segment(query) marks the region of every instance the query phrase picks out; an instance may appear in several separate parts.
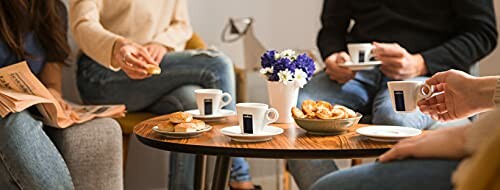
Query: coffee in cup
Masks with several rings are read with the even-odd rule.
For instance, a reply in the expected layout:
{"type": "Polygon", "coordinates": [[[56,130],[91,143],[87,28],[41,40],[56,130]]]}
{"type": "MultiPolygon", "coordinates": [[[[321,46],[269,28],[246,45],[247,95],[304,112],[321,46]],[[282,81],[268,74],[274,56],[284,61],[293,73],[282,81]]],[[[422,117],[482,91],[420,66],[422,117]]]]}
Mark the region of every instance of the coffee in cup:
{"type": "Polygon", "coordinates": [[[390,96],[393,107],[396,112],[405,113],[412,112],[416,110],[418,101],[430,97],[434,92],[434,88],[431,86],[422,82],[414,81],[392,81],[387,83],[390,96]]]}
{"type": "Polygon", "coordinates": [[[362,64],[370,62],[373,57],[372,53],[373,45],[369,43],[349,43],[348,45],[347,43],[348,52],[351,58],[351,63],[354,64],[362,64]]]}
{"type": "Polygon", "coordinates": [[[263,130],[265,126],[276,121],[279,117],[277,110],[273,108],[269,108],[269,106],[265,104],[259,103],[236,103],[237,116],[239,121],[239,125],[243,134],[258,134],[263,130]]]}
{"type": "Polygon", "coordinates": [[[218,114],[222,107],[223,107],[231,103],[232,99],[231,95],[228,93],[223,93],[222,90],[216,89],[199,89],[194,91],[195,93],[197,105],[199,111],[201,116],[209,115],[213,115],[218,114]]]}

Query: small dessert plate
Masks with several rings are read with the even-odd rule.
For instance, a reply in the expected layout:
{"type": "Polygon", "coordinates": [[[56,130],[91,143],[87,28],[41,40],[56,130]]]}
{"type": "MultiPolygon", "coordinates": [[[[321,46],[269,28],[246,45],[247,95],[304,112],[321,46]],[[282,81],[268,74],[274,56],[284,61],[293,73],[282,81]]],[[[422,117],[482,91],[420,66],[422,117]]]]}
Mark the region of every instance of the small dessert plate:
{"type": "Polygon", "coordinates": [[[154,131],[163,136],[171,138],[189,138],[198,136],[207,131],[210,131],[212,128],[213,127],[209,125],[205,125],[205,128],[192,132],[171,132],[163,131],[159,130],[158,126],[155,126],[151,129],[154,131]]]}
{"type": "Polygon", "coordinates": [[[416,136],[421,134],[422,132],[421,130],[408,127],[396,126],[370,126],[366,127],[363,127],[356,130],[357,133],[364,136],[368,137],[371,140],[385,142],[395,142],[405,138],[416,136]]]}
{"type": "Polygon", "coordinates": [[[364,63],[354,64],[350,62],[342,63],[344,64],[339,64],[339,66],[346,67],[347,67],[354,71],[365,70],[370,70],[375,68],[375,66],[381,65],[381,61],[369,61],[364,63]]]}
{"type": "Polygon", "coordinates": [[[201,115],[199,110],[197,109],[193,110],[189,110],[184,112],[191,114],[192,116],[193,114],[193,118],[203,120],[205,121],[206,120],[214,121],[223,119],[230,116],[236,115],[236,112],[232,110],[222,109],[216,114],[208,115],[201,115]]]}
{"type": "Polygon", "coordinates": [[[226,136],[230,137],[233,141],[242,142],[261,142],[271,140],[273,136],[275,136],[283,133],[285,131],[281,128],[272,126],[265,126],[263,131],[257,134],[245,134],[241,133],[241,128],[238,126],[232,126],[230,127],[226,127],[221,129],[221,133],[226,136]]]}

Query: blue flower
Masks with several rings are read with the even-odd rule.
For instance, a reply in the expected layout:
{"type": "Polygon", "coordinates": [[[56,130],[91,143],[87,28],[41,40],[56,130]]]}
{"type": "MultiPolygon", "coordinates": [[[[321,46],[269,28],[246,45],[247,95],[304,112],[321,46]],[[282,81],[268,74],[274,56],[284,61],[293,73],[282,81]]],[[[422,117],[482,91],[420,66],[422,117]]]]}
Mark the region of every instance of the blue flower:
{"type": "Polygon", "coordinates": [[[262,67],[261,71],[268,79],[270,81],[282,81],[285,85],[290,84],[299,84],[299,87],[301,87],[311,78],[314,73],[315,69],[315,65],[313,60],[304,53],[297,56],[294,51],[290,50],[286,50],[280,53],[274,50],[269,50],[264,53],[261,57],[261,63],[262,67]],[[287,82],[283,82],[284,74],[286,75],[287,82]],[[279,73],[281,73],[281,80],[279,73]],[[293,83],[288,83],[288,81],[291,82],[293,83]],[[294,73],[298,73],[297,75],[294,73]]]}
{"type": "Polygon", "coordinates": [[[263,68],[270,67],[272,67],[274,65],[275,59],[275,54],[278,52],[274,50],[270,50],[272,51],[266,51],[261,57],[261,64],[263,68]]]}
{"type": "Polygon", "coordinates": [[[304,53],[304,54],[299,55],[295,61],[294,61],[297,68],[303,70],[308,75],[308,79],[310,79],[314,73],[315,69],[315,65],[313,60],[304,53]]]}

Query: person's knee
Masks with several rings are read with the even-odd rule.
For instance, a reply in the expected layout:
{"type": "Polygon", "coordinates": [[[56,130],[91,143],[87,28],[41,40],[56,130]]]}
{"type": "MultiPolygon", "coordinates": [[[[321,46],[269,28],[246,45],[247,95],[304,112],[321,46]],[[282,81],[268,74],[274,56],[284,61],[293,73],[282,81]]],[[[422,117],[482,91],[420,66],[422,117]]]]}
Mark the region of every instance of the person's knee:
{"type": "Polygon", "coordinates": [[[0,133],[5,134],[10,134],[9,136],[24,135],[23,131],[28,130],[33,130],[32,126],[42,126],[42,122],[35,120],[31,114],[27,111],[24,111],[16,113],[11,113],[11,114],[4,118],[0,119],[0,133]]]}

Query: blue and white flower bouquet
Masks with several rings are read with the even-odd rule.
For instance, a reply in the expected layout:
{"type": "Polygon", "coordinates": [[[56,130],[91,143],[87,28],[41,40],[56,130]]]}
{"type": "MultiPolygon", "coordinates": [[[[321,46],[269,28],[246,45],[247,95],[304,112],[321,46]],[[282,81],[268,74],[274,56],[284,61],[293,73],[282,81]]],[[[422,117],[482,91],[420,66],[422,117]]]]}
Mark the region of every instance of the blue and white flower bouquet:
{"type": "Polygon", "coordinates": [[[261,57],[261,62],[262,68],[259,72],[265,75],[268,81],[274,81],[279,82],[285,85],[293,85],[302,88],[310,79],[313,75],[315,70],[315,65],[313,60],[304,53],[299,55],[295,51],[287,49],[281,52],[274,50],[270,50],[265,52],[261,57]]]}

